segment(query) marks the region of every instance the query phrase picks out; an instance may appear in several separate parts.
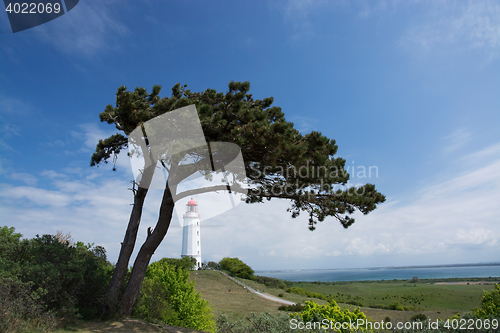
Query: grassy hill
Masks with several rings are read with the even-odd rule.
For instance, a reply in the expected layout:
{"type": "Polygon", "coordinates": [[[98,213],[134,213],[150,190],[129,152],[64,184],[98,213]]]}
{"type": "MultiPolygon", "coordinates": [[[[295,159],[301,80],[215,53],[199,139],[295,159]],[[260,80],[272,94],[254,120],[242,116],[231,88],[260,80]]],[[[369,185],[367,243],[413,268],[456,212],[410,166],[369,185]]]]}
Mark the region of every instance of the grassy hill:
{"type": "MultiPolygon", "coordinates": [[[[374,320],[382,320],[389,316],[394,321],[409,321],[412,316],[418,313],[423,313],[433,319],[445,319],[457,313],[466,312],[479,305],[483,290],[489,290],[493,289],[493,284],[436,284],[427,281],[414,283],[399,281],[374,281],[327,283],[296,283],[292,286],[334,297],[341,307],[348,307],[353,308],[357,306],[347,303],[354,301],[359,302],[362,311],[374,320]],[[412,307],[416,309],[409,311],[388,310],[374,307],[388,306],[397,303],[407,308],[412,307]]],[[[209,301],[216,317],[222,313],[226,314],[232,319],[239,319],[253,312],[260,313],[264,311],[276,312],[280,304],[263,299],[240,286],[216,271],[198,271],[190,275],[192,279],[196,281],[195,289],[205,298],[209,301]]],[[[267,287],[252,280],[237,279],[255,289],[275,296],[279,296],[286,300],[302,304],[307,300],[312,300],[320,304],[325,304],[324,300],[315,299],[288,293],[283,289],[267,287]]]]}
{"type": "Polygon", "coordinates": [[[257,295],[250,292],[217,271],[204,270],[202,271],[196,271],[191,273],[190,279],[194,280],[196,284],[195,287],[196,291],[200,293],[204,299],[208,300],[216,318],[223,313],[233,320],[240,319],[253,312],[260,313],[266,311],[276,313],[280,304],[262,298],[257,295]]]}
{"type": "MultiPolygon", "coordinates": [[[[361,310],[369,317],[377,322],[389,317],[393,323],[399,321],[404,322],[409,321],[412,316],[418,313],[423,313],[433,319],[445,319],[458,312],[463,313],[479,305],[483,290],[491,290],[494,286],[490,284],[436,284],[427,281],[414,283],[407,281],[365,281],[361,282],[317,283],[295,283],[293,286],[334,297],[341,307],[357,307],[346,303],[350,301],[356,301],[362,304],[361,310]],[[401,311],[372,308],[368,305],[389,305],[396,302],[404,306],[414,306],[420,309],[410,311],[401,311]]],[[[206,270],[208,271],[195,271],[191,273],[190,279],[195,281],[195,289],[209,302],[214,314],[215,319],[221,314],[225,314],[232,320],[241,319],[253,312],[260,313],[267,311],[274,313],[281,312],[277,309],[281,304],[264,299],[248,291],[219,272],[206,270]]],[[[109,332],[172,332],[185,333],[197,332],[188,329],[152,324],[130,318],[104,322],[82,322],[75,327],[57,331],[58,332],[100,333],[109,332]]],[[[318,303],[325,304],[324,300],[315,299],[288,293],[284,289],[270,288],[251,280],[237,279],[255,289],[276,296],[282,295],[283,299],[301,304],[308,300],[313,300],[318,303]]]]}

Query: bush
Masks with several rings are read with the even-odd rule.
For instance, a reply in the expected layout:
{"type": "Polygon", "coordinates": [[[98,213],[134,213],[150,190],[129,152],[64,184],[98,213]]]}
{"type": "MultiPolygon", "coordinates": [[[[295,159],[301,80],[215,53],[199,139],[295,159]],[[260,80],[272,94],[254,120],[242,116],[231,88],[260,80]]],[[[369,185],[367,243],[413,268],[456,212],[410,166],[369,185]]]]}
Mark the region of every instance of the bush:
{"type": "Polygon", "coordinates": [[[353,300],[349,301],[348,301],[345,303],[361,307],[363,307],[363,304],[361,302],[353,300]]]}
{"type": "Polygon", "coordinates": [[[209,261],[206,265],[207,268],[212,269],[218,269],[219,264],[217,262],[209,261]]]}
{"type": "Polygon", "coordinates": [[[0,332],[5,332],[48,331],[55,328],[59,322],[53,314],[45,311],[45,307],[39,296],[36,292],[32,292],[32,283],[23,283],[14,277],[0,277],[0,332]]]}
{"type": "Polygon", "coordinates": [[[12,322],[21,320],[20,325],[32,325],[36,322],[39,328],[52,325],[59,318],[63,318],[67,321],[79,317],[86,319],[95,317],[112,272],[113,267],[106,259],[105,249],[98,246],[94,247],[90,244],[86,245],[80,242],[73,244],[66,240],[62,242],[54,235],[37,236],[31,240],[21,239],[22,235],[15,232],[14,228],[2,227],[0,231],[0,279],[2,279],[2,302],[7,302],[13,306],[8,309],[18,309],[4,312],[3,323],[10,321],[5,316],[11,316],[12,322]],[[15,298],[24,300],[15,303],[15,298]]]}
{"type": "Polygon", "coordinates": [[[173,267],[168,264],[169,260],[162,260],[149,264],[142,287],[140,296],[135,306],[135,314],[150,321],[160,321],[166,324],[211,332],[215,332],[215,324],[212,313],[207,301],[202,299],[200,295],[194,290],[194,281],[189,282],[189,273],[186,269],[173,267]]]}
{"type": "Polygon", "coordinates": [[[181,268],[179,269],[192,270],[196,268],[196,266],[197,262],[195,258],[190,256],[185,256],[180,259],[176,258],[163,258],[159,260],[160,263],[168,265],[168,266],[176,269],[181,268]]]}
{"type": "Polygon", "coordinates": [[[231,258],[225,257],[219,262],[220,268],[229,272],[234,276],[242,278],[251,280],[255,280],[254,271],[247,265],[237,258],[231,258]]]}
{"type": "MultiPolygon", "coordinates": [[[[359,308],[354,309],[352,312],[348,309],[341,309],[334,300],[330,300],[327,304],[321,305],[311,301],[306,301],[303,312],[297,313],[292,313],[291,318],[301,318],[303,322],[321,322],[322,319],[326,319],[332,321],[333,323],[356,322],[359,320],[364,320],[365,322],[369,320],[364,313],[359,310],[359,308]]],[[[340,328],[340,332],[350,332],[349,329],[340,328]]]]}
{"type": "Polygon", "coordinates": [[[491,292],[483,291],[481,302],[481,307],[473,310],[473,313],[478,317],[485,318],[491,315],[491,316],[500,317],[500,284],[495,284],[495,288],[490,291],[491,292]]]}
{"type": "Polygon", "coordinates": [[[287,282],[289,283],[288,284],[292,284],[289,281],[285,281],[280,279],[262,276],[255,276],[255,281],[259,283],[259,284],[263,284],[271,288],[277,288],[284,289],[287,287],[287,282]]]}
{"type": "Polygon", "coordinates": [[[221,315],[217,320],[217,332],[220,333],[295,333],[299,332],[310,333],[319,333],[336,332],[329,328],[325,329],[319,327],[313,328],[308,328],[306,327],[298,329],[291,325],[291,321],[290,316],[282,313],[274,314],[267,312],[259,314],[253,313],[241,320],[234,321],[230,321],[226,315],[221,315]]]}
{"type": "Polygon", "coordinates": [[[396,302],[394,303],[393,303],[387,306],[386,309],[390,310],[405,311],[405,309],[400,303],[396,302]]]}
{"type": "Polygon", "coordinates": [[[412,321],[425,321],[427,318],[427,316],[421,313],[413,315],[410,319],[412,321]]]}
{"type": "Polygon", "coordinates": [[[278,307],[278,310],[285,311],[287,311],[300,312],[304,310],[304,306],[303,306],[299,304],[294,304],[292,305],[282,305],[278,307]]]}
{"type": "Polygon", "coordinates": [[[307,297],[320,299],[322,300],[326,300],[326,296],[323,294],[319,293],[311,292],[302,288],[296,287],[291,287],[293,288],[288,288],[286,291],[290,293],[292,293],[307,297]]]}

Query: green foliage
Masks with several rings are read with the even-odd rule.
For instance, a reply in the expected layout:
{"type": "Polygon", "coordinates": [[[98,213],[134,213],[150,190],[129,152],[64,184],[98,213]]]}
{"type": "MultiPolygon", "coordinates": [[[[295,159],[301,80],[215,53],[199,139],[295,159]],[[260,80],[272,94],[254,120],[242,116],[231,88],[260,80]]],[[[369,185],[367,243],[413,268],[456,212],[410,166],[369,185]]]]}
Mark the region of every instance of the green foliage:
{"type": "Polygon", "coordinates": [[[189,271],[179,266],[176,267],[169,264],[170,260],[162,260],[149,264],[142,287],[140,297],[136,304],[136,313],[140,316],[151,321],[160,321],[166,324],[211,332],[215,332],[215,324],[212,313],[207,301],[203,300],[200,295],[194,290],[194,281],[189,282],[189,271]]]}
{"type": "Polygon", "coordinates": [[[412,316],[411,316],[410,320],[413,321],[425,321],[427,318],[427,316],[421,313],[417,314],[416,314],[412,316]]]}
{"type": "Polygon", "coordinates": [[[292,305],[282,305],[278,307],[278,310],[285,311],[287,311],[300,312],[304,310],[304,306],[303,306],[299,304],[294,304],[292,305]]]}
{"type": "Polygon", "coordinates": [[[326,300],[326,296],[323,294],[309,291],[302,288],[296,287],[292,287],[285,290],[289,293],[293,293],[299,295],[308,297],[313,298],[321,299],[322,300],[326,300]]]}
{"type": "Polygon", "coordinates": [[[217,262],[209,261],[206,265],[207,268],[214,269],[218,269],[218,265],[219,265],[217,262]]]}
{"type": "Polygon", "coordinates": [[[311,333],[320,333],[335,332],[330,329],[324,329],[319,327],[313,328],[293,328],[290,322],[290,316],[282,313],[272,314],[268,312],[265,312],[260,314],[253,313],[247,316],[243,320],[232,321],[225,315],[221,315],[217,320],[217,332],[220,333],[294,333],[298,332],[311,333]]]}
{"type": "MultiPolygon", "coordinates": [[[[341,309],[334,300],[330,300],[327,304],[321,305],[311,301],[306,301],[305,303],[304,310],[298,313],[292,313],[291,318],[301,318],[303,322],[319,322],[324,319],[330,320],[333,324],[337,323],[352,322],[357,322],[358,319],[366,321],[369,320],[363,312],[362,313],[358,307],[351,312],[349,309],[341,309]]],[[[347,329],[341,328],[340,332],[350,332],[347,329]]]]}
{"type": "Polygon", "coordinates": [[[365,306],[360,302],[355,300],[351,300],[346,302],[348,304],[355,305],[361,307],[365,306]]]}
{"type": "Polygon", "coordinates": [[[182,269],[189,270],[195,269],[196,265],[197,262],[195,258],[190,256],[185,256],[180,259],[176,258],[163,258],[158,261],[159,263],[167,265],[170,267],[177,269],[178,268],[182,269]]]}
{"type": "Polygon", "coordinates": [[[48,331],[56,327],[59,322],[52,312],[47,312],[43,303],[40,299],[39,293],[32,291],[33,283],[23,283],[15,277],[0,276],[0,332],[27,332],[48,331]]]}
{"type": "Polygon", "coordinates": [[[288,282],[288,284],[291,284],[291,282],[280,279],[256,275],[254,280],[258,283],[266,285],[267,287],[274,288],[278,288],[283,289],[287,288],[287,283],[288,282]]]}
{"type": "Polygon", "coordinates": [[[98,246],[94,247],[90,244],[86,245],[80,242],[72,246],[68,241],[62,242],[54,235],[37,236],[32,239],[21,239],[22,235],[15,232],[14,228],[3,227],[0,231],[0,276],[2,288],[2,301],[10,304],[9,308],[18,310],[2,313],[10,318],[1,320],[14,323],[20,320],[27,325],[38,321],[38,327],[43,327],[53,322],[53,317],[62,318],[69,320],[76,317],[91,318],[97,316],[97,311],[113,269],[112,265],[106,261],[105,249],[98,246]],[[14,299],[21,300],[14,303],[14,299]]]}
{"type": "Polygon", "coordinates": [[[234,276],[242,278],[251,280],[255,280],[254,272],[252,268],[251,268],[239,259],[237,258],[233,258],[225,257],[219,262],[220,268],[229,272],[234,276]]]}
{"type": "Polygon", "coordinates": [[[483,291],[481,302],[481,307],[473,310],[473,312],[476,316],[484,318],[488,317],[490,315],[497,317],[500,317],[500,284],[495,284],[495,288],[489,292],[483,291]]]}
{"type": "MultiPolygon", "coordinates": [[[[119,87],[116,96],[116,106],[108,105],[100,115],[100,121],[115,125],[123,134],[115,134],[104,140],[100,140],[91,159],[91,166],[106,162],[128,146],[127,137],[135,128],[158,116],[189,105],[196,105],[206,142],[229,142],[238,145],[241,149],[248,181],[255,185],[248,193],[246,203],[263,202],[263,199],[280,198],[292,200],[292,207],[288,210],[295,219],[302,211],[309,216],[309,227],[312,231],[318,222],[324,221],[326,217],[334,217],[346,228],[355,223],[351,216],[357,209],[365,215],[376,208],[377,204],[384,202],[386,197],[377,192],[373,183],[356,188],[334,191],[336,184],[345,185],[349,178],[344,159],[335,157],[338,148],[334,140],[328,138],[316,131],[303,135],[297,130],[291,122],[287,122],[281,108],[273,106],[273,98],[255,99],[249,92],[251,83],[230,81],[228,85],[228,91],[224,93],[211,89],[200,92],[192,92],[184,85],[177,84],[173,87],[171,96],[160,98],[161,87],[157,85],[153,86],[152,92],[148,93],[145,88],[139,87],[129,92],[125,86],[119,87]]],[[[233,188],[242,184],[233,184],[233,188]]]]}

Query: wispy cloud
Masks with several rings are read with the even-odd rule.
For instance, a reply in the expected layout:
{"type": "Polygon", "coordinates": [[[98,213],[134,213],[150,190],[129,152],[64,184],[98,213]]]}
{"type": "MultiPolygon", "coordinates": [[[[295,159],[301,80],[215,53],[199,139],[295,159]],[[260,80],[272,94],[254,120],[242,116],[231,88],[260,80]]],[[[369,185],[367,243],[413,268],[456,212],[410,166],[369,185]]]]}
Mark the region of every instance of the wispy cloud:
{"type": "Polygon", "coordinates": [[[444,145],[443,152],[446,153],[451,153],[456,151],[463,147],[470,141],[472,137],[472,133],[463,128],[459,128],[449,135],[443,138],[444,145]]]}
{"type": "Polygon", "coordinates": [[[27,173],[20,173],[14,172],[10,174],[10,179],[14,180],[18,180],[23,182],[27,185],[31,186],[35,186],[37,184],[38,180],[34,175],[27,173]]]}
{"type": "MultiPolygon", "coordinates": [[[[493,260],[500,249],[498,217],[500,213],[500,162],[498,155],[500,144],[485,148],[455,161],[464,165],[460,173],[449,174],[439,182],[422,187],[411,200],[389,200],[367,216],[357,215],[357,222],[346,231],[332,218],[320,224],[314,233],[307,230],[307,215],[292,220],[286,210],[290,203],[282,200],[250,205],[242,204],[209,220],[204,217],[204,209],[199,209],[202,216],[202,243],[204,260],[218,260],[225,256],[237,256],[259,269],[280,268],[317,268],[348,267],[364,265],[378,266],[402,264],[420,264],[466,262],[477,262],[478,255],[484,260],[493,260]],[[206,228],[213,224],[223,226],[218,228],[206,228]]],[[[53,232],[59,229],[70,231],[76,240],[90,241],[107,247],[111,262],[116,259],[129,216],[132,196],[128,189],[129,179],[102,169],[98,177],[89,177],[95,170],[83,170],[77,173],[46,170],[40,175],[53,183],[53,190],[27,186],[2,185],[1,215],[23,234],[53,232]]],[[[155,227],[162,190],[149,190],[139,233],[138,247],[144,239],[147,227],[155,227]]],[[[154,260],[166,256],[180,256],[182,230],[174,220],[166,238],[156,253],[154,260]]],[[[202,204],[216,207],[219,202],[213,200],[202,204]]]]}
{"type": "Polygon", "coordinates": [[[58,19],[37,28],[40,33],[38,35],[44,41],[53,45],[62,52],[72,55],[76,55],[93,56],[101,52],[105,52],[117,47],[116,37],[123,37],[130,32],[116,13],[118,6],[123,4],[116,1],[95,1],[89,2],[81,1],[74,9],[58,19]]]}
{"type": "MultiPolygon", "coordinates": [[[[445,1],[439,3],[431,2],[426,21],[417,23],[411,26],[400,40],[400,45],[412,52],[420,54],[429,54],[457,52],[472,50],[478,50],[487,56],[488,60],[496,58],[500,55],[500,4],[496,1],[471,1],[465,2],[445,1]]],[[[427,5],[430,3],[416,3],[415,6],[427,5]]]]}
{"type": "Polygon", "coordinates": [[[294,123],[295,126],[293,126],[303,134],[305,134],[311,131],[312,129],[317,128],[318,120],[310,117],[298,116],[293,116],[289,119],[294,123]]]}
{"type": "Polygon", "coordinates": [[[308,39],[314,36],[315,32],[311,20],[310,16],[312,12],[323,6],[328,2],[321,0],[317,1],[309,0],[288,0],[283,7],[281,3],[278,4],[271,1],[271,6],[283,12],[283,17],[286,24],[290,25],[292,32],[291,36],[292,40],[297,41],[308,39]]]}

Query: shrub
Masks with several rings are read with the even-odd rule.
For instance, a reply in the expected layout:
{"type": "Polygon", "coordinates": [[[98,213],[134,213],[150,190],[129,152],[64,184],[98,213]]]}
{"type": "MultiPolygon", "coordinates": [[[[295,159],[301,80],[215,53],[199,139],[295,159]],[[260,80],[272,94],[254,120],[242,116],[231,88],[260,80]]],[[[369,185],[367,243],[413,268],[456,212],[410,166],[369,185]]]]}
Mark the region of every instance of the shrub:
{"type": "Polygon", "coordinates": [[[234,276],[242,278],[251,280],[255,280],[254,271],[247,265],[237,258],[233,258],[225,257],[219,262],[220,268],[229,272],[234,276]]]}
{"type": "MultiPolygon", "coordinates": [[[[348,309],[341,309],[334,300],[330,300],[327,304],[321,305],[311,301],[306,301],[305,303],[304,310],[299,313],[292,313],[290,317],[295,318],[301,317],[303,322],[319,322],[323,319],[331,320],[334,323],[338,322],[342,323],[347,322],[357,322],[357,320],[364,320],[365,322],[369,320],[364,313],[359,310],[359,308],[354,309],[352,312],[348,309]]],[[[340,332],[349,332],[349,329],[340,328],[340,332]]]]}
{"type": "Polygon", "coordinates": [[[304,306],[303,306],[299,304],[294,304],[292,305],[282,305],[278,307],[278,310],[285,311],[287,311],[300,312],[304,310],[304,306]]]}
{"type": "Polygon", "coordinates": [[[43,331],[48,331],[56,327],[59,322],[52,313],[46,312],[44,305],[41,301],[37,293],[32,292],[32,283],[23,283],[16,278],[3,276],[5,277],[0,277],[0,332],[21,332],[42,330],[43,331]]]}
{"type": "Polygon", "coordinates": [[[173,268],[179,268],[187,270],[190,270],[195,269],[197,262],[195,258],[190,256],[185,256],[180,259],[176,258],[163,258],[159,260],[163,265],[163,263],[173,268]]]}
{"type": "Polygon", "coordinates": [[[393,303],[387,306],[386,308],[389,310],[405,311],[405,309],[400,303],[396,302],[394,303],[393,303]]]}
{"type": "Polygon", "coordinates": [[[207,268],[212,269],[218,269],[218,265],[219,265],[217,262],[209,261],[206,265],[207,268]]]}
{"type": "Polygon", "coordinates": [[[291,287],[286,290],[287,292],[296,294],[307,297],[320,299],[322,300],[326,300],[326,296],[324,294],[312,292],[298,287],[291,287]]]}
{"type": "Polygon", "coordinates": [[[263,284],[271,288],[277,288],[284,289],[287,287],[287,282],[289,283],[288,284],[292,284],[288,281],[286,281],[280,279],[262,276],[255,276],[255,281],[261,284],[263,284]]]}
{"type": "Polygon", "coordinates": [[[202,299],[200,295],[194,290],[194,281],[189,282],[189,273],[186,269],[173,267],[168,264],[169,260],[162,260],[149,264],[142,287],[140,296],[135,307],[135,313],[141,317],[151,321],[160,321],[166,324],[211,332],[215,332],[215,324],[212,313],[207,301],[202,299]]]}
{"type": "Polygon", "coordinates": [[[425,321],[427,318],[427,316],[421,313],[413,315],[410,319],[412,321],[425,321]]]}
{"type": "Polygon", "coordinates": [[[220,333],[295,333],[299,332],[308,333],[318,333],[337,332],[330,329],[331,328],[326,329],[318,327],[314,328],[308,328],[306,327],[298,329],[292,326],[290,316],[282,313],[274,314],[267,312],[259,314],[253,313],[241,320],[234,321],[230,321],[226,315],[221,315],[217,320],[217,332],[220,333]]]}
{"type": "Polygon", "coordinates": [[[79,317],[89,319],[96,316],[100,301],[104,293],[112,271],[113,266],[107,261],[104,248],[79,242],[75,244],[66,240],[60,241],[58,236],[50,235],[37,236],[32,239],[21,239],[22,235],[15,232],[14,228],[2,227],[0,231],[0,265],[1,295],[2,309],[10,309],[1,313],[3,326],[9,321],[18,323],[7,330],[14,330],[14,326],[28,330],[52,326],[63,317],[66,321],[79,317]]]}
{"type": "Polygon", "coordinates": [[[473,313],[478,317],[485,318],[491,315],[496,317],[500,317],[500,284],[495,284],[495,288],[490,291],[491,292],[483,291],[481,302],[481,307],[479,308],[473,309],[473,313]]]}
{"type": "Polygon", "coordinates": [[[347,301],[347,304],[355,305],[361,307],[363,307],[363,304],[361,302],[353,300],[349,301],[347,301]]]}

